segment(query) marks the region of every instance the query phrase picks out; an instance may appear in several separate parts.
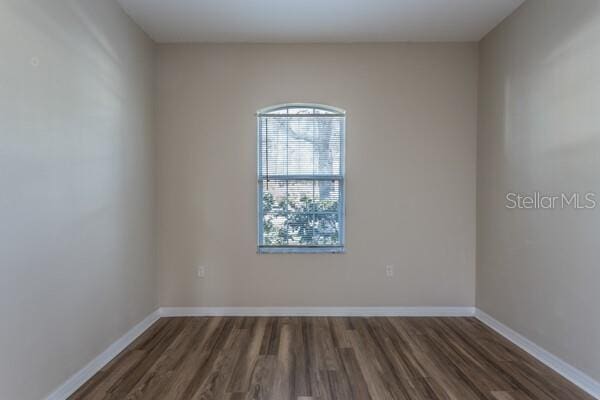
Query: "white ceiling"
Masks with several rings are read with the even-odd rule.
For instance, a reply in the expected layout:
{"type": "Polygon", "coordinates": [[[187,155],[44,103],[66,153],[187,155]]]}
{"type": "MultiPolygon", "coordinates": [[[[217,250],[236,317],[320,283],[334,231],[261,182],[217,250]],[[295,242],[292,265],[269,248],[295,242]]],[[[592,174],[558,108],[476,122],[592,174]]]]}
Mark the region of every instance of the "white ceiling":
{"type": "Polygon", "coordinates": [[[519,6],[525,0],[118,0],[126,12],[157,42],[367,42],[390,41],[477,41],[519,6]]]}

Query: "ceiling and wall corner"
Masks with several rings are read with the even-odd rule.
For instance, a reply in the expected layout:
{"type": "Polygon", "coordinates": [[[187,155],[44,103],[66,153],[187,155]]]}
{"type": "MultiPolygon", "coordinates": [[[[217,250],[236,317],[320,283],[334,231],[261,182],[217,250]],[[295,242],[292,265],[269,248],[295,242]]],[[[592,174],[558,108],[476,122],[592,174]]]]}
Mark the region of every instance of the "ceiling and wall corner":
{"type": "Polygon", "coordinates": [[[145,32],[158,43],[189,42],[261,42],[265,43],[316,42],[384,42],[415,41],[419,42],[478,41],[506,17],[522,4],[524,0],[330,0],[277,1],[267,0],[248,1],[244,0],[118,0],[122,7],[145,32]]]}

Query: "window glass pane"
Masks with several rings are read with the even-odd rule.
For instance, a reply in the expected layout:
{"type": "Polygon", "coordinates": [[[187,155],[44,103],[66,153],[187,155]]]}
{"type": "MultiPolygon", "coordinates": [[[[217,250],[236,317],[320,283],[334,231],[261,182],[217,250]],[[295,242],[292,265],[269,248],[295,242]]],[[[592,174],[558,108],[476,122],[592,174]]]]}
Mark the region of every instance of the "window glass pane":
{"type": "Polygon", "coordinates": [[[275,212],[272,213],[265,213],[263,217],[263,244],[270,246],[280,246],[287,245],[288,242],[287,235],[286,215],[275,212]]]}
{"type": "Polygon", "coordinates": [[[288,181],[288,199],[287,204],[289,212],[312,212],[314,204],[314,189],[315,185],[313,181],[288,181]]]}
{"type": "Polygon", "coordinates": [[[340,180],[327,180],[323,181],[317,180],[266,180],[262,182],[263,202],[263,212],[267,213],[272,211],[283,212],[335,212],[339,210],[340,196],[340,180]]]}
{"type": "Polygon", "coordinates": [[[335,213],[320,213],[315,215],[314,224],[316,244],[321,245],[335,245],[339,244],[339,214],[335,213]]]}
{"type": "Polygon", "coordinates": [[[315,238],[314,222],[312,213],[292,213],[287,215],[287,222],[289,238],[288,243],[290,245],[310,245],[314,244],[315,238]]]}
{"type": "Polygon", "coordinates": [[[345,126],[345,117],[336,111],[310,106],[297,107],[280,107],[259,116],[259,192],[260,196],[259,213],[259,244],[263,246],[290,248],[342,246],[343,230],[343,138],[345,126]]]}
{"type": "Polygon", "coordinates": [[[339,214],[335,213],[291,213],[285,214],[273,212],[264,214],[263,219],[264,245],[280,246],[323,245],[335,246],[340,244],[339,229],[339,214]]]}
{"type": "Polygon", "coordinates": [[[340,198],[340,182],[336,180],[326,180],[324,181],[315,181],[315,193],[314,197],[315,209],[316,212],[330,211],[338,211],[340,198]]]}
{"type": "Polygon", "coordinates": [[[309,115],[313,114],[315,109],[311,107],[292,107],[288,109],[288,114],[309,114],[309,115]]]}
{"type": "Polygon", "coordinates": [[[261,150],[260,148],[262,170],[259,172],[263,175],[287,175],[288,145],[288,138],[285,119],[279,118],[262,118],[261,125],[261,150]]]}
{"type": "Polygon", "coordinates": [[[340,181],[292,180],[270,180],[261,182],[263,197],[262,205],[263,223],[263,244],[268,245],[336,245],[340,243],[339,230],[340,200],[340,181]]]}
{"type": "Polygon", "coordinates": [[[315,150],[317,146],[315,142],[317,137],[314,129],[310,126],[313,121],[303,118],[303,121],[294,120],[290,120],[288,147],[288,174],[297,175],[313,175],[316,158],[315,150]]]}
{"type": "Polygon", "coordinates": [[[342,146],[341,142],[344,124],[343,117],[292,117],[261,117],[260,129],[261,139],[261,175],[265,176],[284,175],[341,175],[342,146]]]}

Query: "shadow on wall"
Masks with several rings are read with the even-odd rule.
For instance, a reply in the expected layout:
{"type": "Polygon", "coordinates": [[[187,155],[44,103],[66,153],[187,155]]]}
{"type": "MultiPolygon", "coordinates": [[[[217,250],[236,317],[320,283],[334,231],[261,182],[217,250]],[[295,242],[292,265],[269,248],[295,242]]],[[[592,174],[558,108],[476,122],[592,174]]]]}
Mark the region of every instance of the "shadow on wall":
{"type": "MultiPolygon", "coordinates": [[[[600,99],[600,80],[597,73],[600,69],[600,22],[600,2],[593,0],[577,0],[577,6],[547,7],[547,14],[530,14],[535,18],[539,18],[543,23],[530,22],[537,29],[516,33],[523,39],[515,38],[515,57],[504,59],[512,68],[513,75],[505,76],[503,89],[504,97],[503,111],[497,115],[504,115],[504,153],[510,170],[505,172],[515,175],[530,174],[525,179],[549,186],[553,182],[544,182],[548,170],[560,161],[559,167],[591,179],[594,172],[581,163],[581,159],[594,157],[600,147],[600,134],[597,121],[597,111],[593,109],[600,99]],[[525,170],[520,167],[519,159],[535,157],[534,169],[525,170]]],[[[517,13],[526,12],[527,3],[517,13]]]]}
{"type": "Polygon", "coordinates": [[[26,0],[20,1],[8,1],[3,5],[12,11],[10,18],[13,23],[21,25],[31,25],[35,20],[36,26],[31,31],[39,34],[39,43],[49,42],[54,46],[59,43],[71,52],[91,63],[98,63],[105,68],[107,57],[116,65],[122,64],[122,56],[113,45],[116,41],[109,38],[111,33],[97,24],[98,19],[93,8],[93,2],[87,1],[89,5],[83,6],[81,2],[71,1],[65,3],[63,7],[57,8],[55,2],[45,2],[26,0]],[[66,22],[67,19],[69,24],[69,30],[65,29],[61,22],[66,22]],[[76,37],[73,33],[73,29],[79,31],[80,35],[76,37]],[[105,55],[98,55],[97,49],[102,49],[105,55]],[[79,22],[73,28],[73,21],[79,22]]]}
{"type": "Polygon", "coordinates": [[[153,68],[154,45],[123,13],[115,1],[77,0],[2,0],[0,4],[0,160],[0,247],[0,304],[4,305],[3,328],[0,334],[0,399],[39,399],[78,370],[156,308],[154,233],[153,68]]]}
{"type": "Polygon", "coordinates": [[[477,273],[477,305],[543,347],[595,377],[599,377],[598,352],[592,343],[598,340],[600,320],[592,317],[597,299],[597,261],[600,256],[597,240],[600,224],[600,210],[509,210],[505,208],[506,193],[547,194],[600,192],[598,169],[600,165],[600,74],[600,2],[593,0],[566,2],[559,0],[529,0],[480,44],[480,74],[478,158],[477,273]]]}

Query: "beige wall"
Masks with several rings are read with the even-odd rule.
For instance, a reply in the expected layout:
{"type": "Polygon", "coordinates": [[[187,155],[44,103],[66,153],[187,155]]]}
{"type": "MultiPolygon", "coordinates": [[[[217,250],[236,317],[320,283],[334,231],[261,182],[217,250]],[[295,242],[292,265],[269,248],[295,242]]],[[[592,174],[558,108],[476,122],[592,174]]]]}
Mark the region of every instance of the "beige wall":
{"type": "Polygon", "coordinates": [[[0,2],[0,319],[0,400],[40,400],[157,307],[153,223],[153,122],[154,46],[111,0],[56,1],[4,0],[0,2]]]}
{"type": "Polygon", "coordinates": [[[600,209],[583,211],[563,210],[508,210],[504,208],[506,192],[596,192],[600,196],[600,106],[600,3],[596,0],[530,0],[481,42],[478,159],[478,235],[477,306],[545,348],[594,377],[600,380],[600,278],[599,265],[600,209]]]}
{"type": "Polygon", "coordinates": [[[474,306],[477,44],[367,44],[357,45],[159,45],[158,100],[158,127],[159,293],[161,306],[474,306]],[[347,109],[347,253],[342,255],[256,255],[256,124],[254,114],[259,108],[286,102],[317,102],[347,109]],[[206,279],[196,279],[196,265],[207,266],[206,279]],[[385,264],[395,264],[394,279],[386,278],[385,264]]]}

